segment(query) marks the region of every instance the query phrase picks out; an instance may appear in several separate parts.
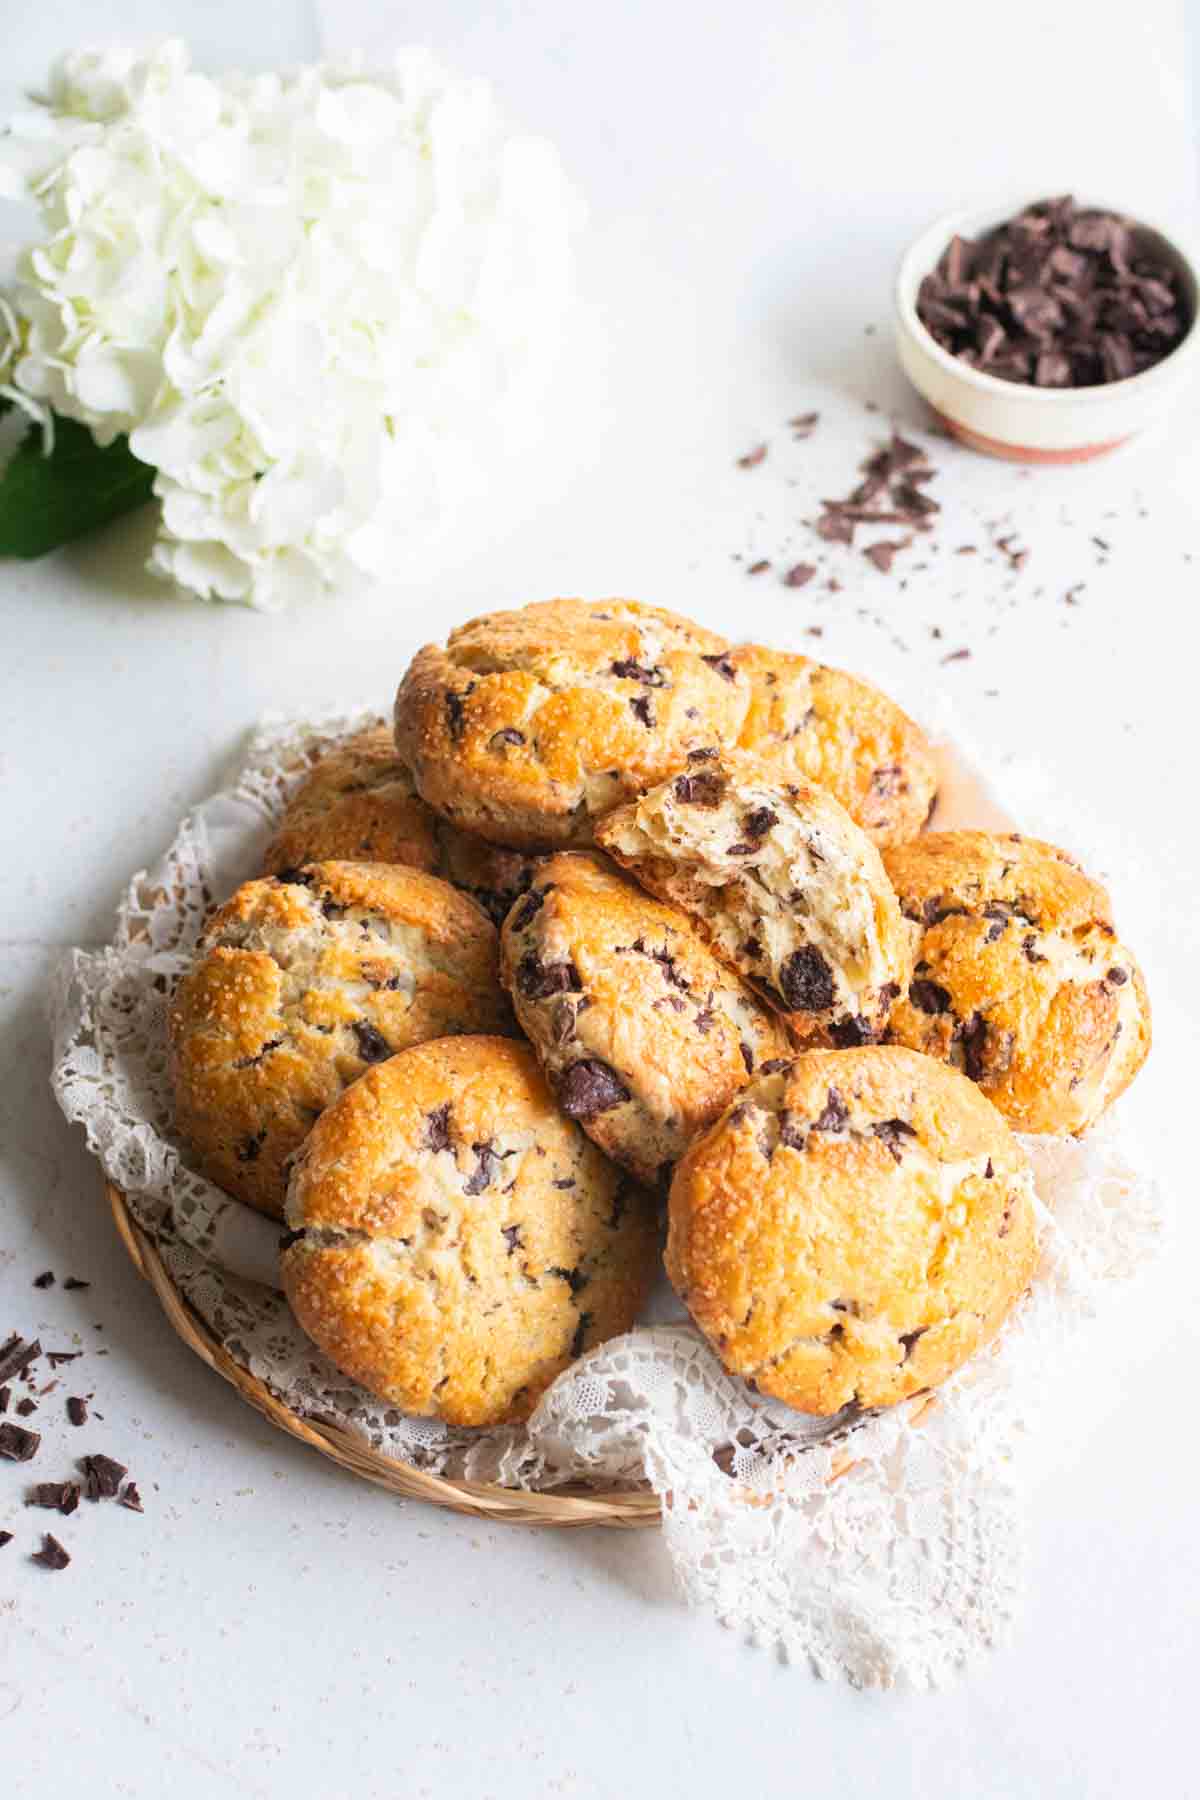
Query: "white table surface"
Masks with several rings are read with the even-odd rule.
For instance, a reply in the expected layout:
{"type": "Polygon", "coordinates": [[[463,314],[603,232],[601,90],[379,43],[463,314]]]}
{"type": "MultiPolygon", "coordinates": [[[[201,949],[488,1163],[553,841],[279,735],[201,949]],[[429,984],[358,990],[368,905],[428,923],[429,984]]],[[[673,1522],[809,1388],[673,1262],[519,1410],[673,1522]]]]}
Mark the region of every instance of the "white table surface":
{"type": "MultiPolygon", "coordinates": [[[[25,1471],[0,1472],[0,1524],[18,1535],[0,1557],[0,1791],[16,1795],[245,1796],[579,1796],[828,1792],[928,1799],[1197,1793],[1192,1710],[1200,1664],[1194,1385],[1199,1350],[1194,1095],[1200,987],[1195,739],[1200,450],[1193,406],[1157,443],[1093,469],[1023,475],[937,445],[942,552],[900,586],[847,552],[829,553],[842,593],[747,577],[733,555],[801,558],[813,541],[797,523],[820,493],[845,493],[880,424],[866,401],[920,428],[887,344],[889,276],[898,251],[926,218],[962,202],[1073,185],[1191,225],[1196,207],[1185,0],[1146,0],[1115,30],[1093,5],[807,4],[656,0],[265,4],[132,0],[20,10],[8,0],[4,81],[34,83],[63,44],[170,28],[191,34],[203,58],[268,65],[358,43],[430,40],[461,66],[494,77],[517,114],[554,135],[592,203],[575,360],[560,384],[546,444],[507,470],[491,515],[462,522],[437,572],[272,619],[167,594],[139,571],[148,531],[139,520],[38,564],[0,569],[4,621],[2,767],[6,879],[0,887],[0,1325],[109,1355],[74,1365],[106,1420],[88,1440],[133,1466],[147,1517],[97,1507],[61,1524],[75,1562],[53,1577],[26,1560],[42,1516],[20,1506],[25,1471]],[[555,593],[635,593],[731,630],[808,648],[895,682],[909,695],[949,688],[989,760],[1032,760],[1077,810],[1080,842],[1101,845],[1156,1000],[1157,1050],[1133,1100],[1179,1210],[1174,1248],[1142,1286],[1113,1300],[1073,1381],[1056,1387],[1031,1499],[1029,1600],[1012,1642],[939,1696],[855,1694],[748,1648],[678,1603],[656,1534],[552,1534],[485,1527],[360,1487],[269,1428],[182,1348],[124,1257],[98,1199],[96,1169],[49,1099],[41,984],[61,946],[104,939],[123,880],[163,848],[182,809],[206,793],[262,709],[387,697],[413,646],[473,612],[555,593]],[[1009,513],[1033,555],[1015,578],[997,555],[951,556],[1009,513]],[[91,1279],[86,1293],[34,1292],[30,1278],[45,1266],[91,1279]],[[782,421],[815,405],[824,419],[809,446],[790,445],[782,421]],[[765,437],[773,455],[750,475],[733,458],[765,437]]],[[[45,1404],[43,1477],[79,1446],[45,1404]]]]}

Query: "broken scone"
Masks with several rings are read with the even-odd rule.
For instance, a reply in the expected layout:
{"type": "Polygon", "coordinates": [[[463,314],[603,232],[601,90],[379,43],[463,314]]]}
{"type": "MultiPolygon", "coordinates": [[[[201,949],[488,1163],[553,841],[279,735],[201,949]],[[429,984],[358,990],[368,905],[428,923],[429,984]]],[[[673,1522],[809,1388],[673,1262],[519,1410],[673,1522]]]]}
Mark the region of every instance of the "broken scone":
{"type": "Polygon", "coordinates": [[[611,813],[596,826],[596,840],[650,891],[677,904],[694,919],[715,950],[785,1016],[798,1038],[845,1046],[871,1042],[883,1034],[894,999],[908,986],[912,955],[896,898],[876,848],[831,795],[807,783],[780,781],[753,758],[706,749],[692,753],[685,770],[611,813]]]}

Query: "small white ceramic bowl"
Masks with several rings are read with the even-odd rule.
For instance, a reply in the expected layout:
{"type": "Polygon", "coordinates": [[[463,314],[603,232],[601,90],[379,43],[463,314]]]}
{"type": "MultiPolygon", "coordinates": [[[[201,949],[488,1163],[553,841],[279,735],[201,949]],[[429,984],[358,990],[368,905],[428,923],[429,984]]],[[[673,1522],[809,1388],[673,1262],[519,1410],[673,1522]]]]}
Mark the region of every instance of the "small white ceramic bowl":
{"type": "MultiPolygon", "coordinates": [[[[1178,402],[1195,372],[1200,348],[1197,313],[1200,302],[1200,259],[1162,231],[1137,217],[1138,234],[1176,269],[1192,323],[1181,344],[1158,364],[1126,379],[1086,388],[1050,389],[1006,381],[973,368],[943,349],[920,322],[916,310],[919,287],[955,235],[976,239],[1014,216],[1030,203],[1028,197],[1014,204],[948,216],[925,230],[902,258],[895,284],[896,338],[900,360],[906,374],[953,436],[978,451],[1023,463],[1067,463],[1088,460],[1114,449],[1161,419],[1178,402]]],[[[1095,208],[1105,204],[1087,199],[1081,203],[1095,208]]]]}

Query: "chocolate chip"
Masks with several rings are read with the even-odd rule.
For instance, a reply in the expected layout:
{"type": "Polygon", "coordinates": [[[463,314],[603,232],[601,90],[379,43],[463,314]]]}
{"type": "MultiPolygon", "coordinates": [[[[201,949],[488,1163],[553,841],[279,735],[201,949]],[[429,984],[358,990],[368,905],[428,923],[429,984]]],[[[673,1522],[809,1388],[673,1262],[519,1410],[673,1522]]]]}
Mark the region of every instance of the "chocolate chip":
{"type": "Polygon", "coordinates": [[[510,746],[523,746],[526,741],[524,734],[514,727],[508,726],[500,729],[492,735],[488,742],[488,750],[494,754],[501,754],[510,746]]]}
{"type": "Polygon", "coordinates": [[[768,452],[768,447],[766,443],[761,443],[737,459],[737,466],[744,469],[749,469],[757,466],[763,462],[768,452]]]}
{"type": "Polygon", "coordinates": [[[57,1510],[65,1516],[72,1514],[78,1507],[80,1494],[79,1484],[70,1482],[58,1483],[40,1483],[34,1487],[27,1499],[28,1505],[51,1510],[57,1510]]]}
{"type": "Polygon", "coordinates": [[[837,1133],[845,1129],[848,1123],[849,1116],[848,1109],[839,1091],[832,1087],[827,1092],[826,1101],[821,1113],[813,1122],[812,1129],[816,1131],[837,1133]]]}
{"type": "Polygon", "coordinates": [[[1036,937],[1034,933],[1027,933],[1022,940],[1022,951],[1027,961],[1033,964],[1043,963],[1048,959],[1036,949],[1036,937]]]}
{"type": "Polygon", "coordinates": [[[780,970],[779,985],[787,1010],[816,1012],[828,1010],[835,1002],[835,985],[831,968],[816,946],[806,945],[788,955],[780,970]]]}
{"type": "Polygon", "coordinates": [[[880,1032],[869,1020],[860,1015],[855,1015],[829,1025],[830,1039],[837,1048],[852,1048],[877,1041],[880,1032]]]}
{"type": "Polygon", "coordinates": [[[731,683],[736,682],[736,670],[727,651],[714,655],[703,655],[701,659],[725,680],[731,683]]]}
{"type": "Polygon", "coordinates": [[[562,1190],[568,1190],[573,1189],[576,1185],[576,1181],[574,1177],[566,1177],[555,1180],[552,1185],[557,1189],[562,1190]]]}
{"type": "Polygon", "coordinates": [[[767,559],[759,559],[748,567],[746,573],[752,576],[756,576],[769,571],[771,567],[771,562],[767,559]]]}
{"type": "Polygon", "coordinates": [[[621,679],[635,680],[649,687],[663,687],[667,685],[667,674],[660,666],[648,667],[641,665],[633,659],[622,659],[611,663],[611,673],[621,679]]]}
{"type": "Polygon", "coordinates": [[[651,729],[655,722],[653,711],[649,697],[644,695],[630,697],[629,703],[630,709],[642,725],[647,729],[651,729]]]}
{"type": "Polygon", "coordinates": [[[516,982],[519,990],[524,997],[531,1000],[547,999],[558,993],[582,991],[582,981],[573,963],[569,960],[549,964],[543,963],[537,952],[531,949],[522,957],[516,972],[516,982]]]}
{"type": "Polygon", "coordinates": [[[80,1464],[84,1474],[86,1498],[90,1501],[112,1498],[118,1493],[121,1482],[128,1473],[127,1468],[106,1455],[94,1454],[82,1458],[80,1464]]]}
{"type": "Polygon", "coordinates": [[[501,1160],[496,1154],[491,1141],[471,1145],[476,1157],[476,1167],[464,1185],[464,1194],[471,1196],[476,1196],[485,1190],[492,1182],[501,1166],[501,1160]]]}
{"type": "Polygon", "coordinates": [[[47,1289],[54,1285],[55,1281],[55,1277],[52,1271],[47,1270],[37,1276],[34,1280],[32,1285],[37,1289],[47,1289]]]}
{"type": "Polygon", "coordinates": [[[1129,978],[1127,970],[1121,967],[1112,967],[1107,972],[1105,980],[1110,986],[1120,986],[1125,984],[1129,978]]]}
{"type": "Polygon", "coordinates": [[[780,1073],[790,1068],[792,1059],[785,1057],[766,1060],[761,1066],[760,1074],[766,1075],[780,1073]]]}
{"type": "Polygon", "coordinates": [[[1011,1197],[1006,1203],[1000,1223],[997,1230],[997,1235],[1002,1238],[1007,1235],[1011,1227],[1011,1220],[1013,1208],[1013,1202],[1011,1197]]]}
{"type": "Polygon", "coordinates": [[[815,411],[796,416],[788,421],[789,426],[797,438],[806,438],[810,436],[819,421],[820,416],[819,412],[815,411]]]}
{"type": "Polygon", "coordinates": [[[35,1456],[41,1441],[41,1434],[9,1422],[0,1423],[0,1458],[16,1462],[27,1462],[35,1456]]]}
{"type": "Polygon", "coordinates": [[[697,1031],[700,1035],[706,1035],[716,1021],[716,1014],[712,1004],[713,996],[711,992],[705,1004],[697,1010],[694,1023],[697,1031]]]}
{"type": "Polygon", "coordinates": [[[521,1226],[516,1225],[502,1227],[502,1234],[508,1246],[507,1254],[512,1255],[522,1244],[521,1226]]]}
{"type": "Polygon", "coordinates": [[[368,1063],[377,1063],[386,1060],[393,1054],[392,1049],[379,1031],[370,1022],[363,1020],[355,1020],[351,1026],[357,1042],[360,1056],[368,1063]]]}
{"type": "Polygon", "coordinates": [[[49,1351],[46,1356],[51,1368],[56,1369],[75,1360],[79,1360],[83,1353],[79,1351],[74,1352],[54,1351],[49,1351]]]}
{"type": "Polygon", "coordinates": [[[140,1514],[145,1512],[138,1488],[134,1482],[128,1481],[120,1493],[118,1504],[140,1514]]]}
{"type": "Polygon", "coordinates": [[[752,1075],[754,1071],[754,1055],[751,1046],[742,1039],[739,1046],[744,1065],[747,1075],[752,1075]]]}
{"type": "Polygon", "coordinates": [[[874,1123],[871,1128],[874,1135],[883,1142],[896,1162],[902,1162],[904,1139],[917,1137],[916,1129],[910,1124],[897,1118],[874,1123]]]}
{"type": "MultiPolygon", "coordinates": [[[[323,916],[328,920],[336,921],[345,917],[347,910],[346,904],[339,902],[328,893],[323,896],[321,908],[323,916]]],[[[275,1040],[280,1043],[283,1040],[275,1040]]]]}
{"type": "Polygon", "coordinates": [[[758,839],[765,837],[778,822],[778,814],[768,806],[759,806],[747,812],[742,821],[743,829],[749,838],[758,839]]]}
{"type": "Polygon", "coordinates": [[[86,1398],[81,1396],[71,1396],[67,1398],[66,1409],[69,1422],[72,1426],[79,1427],[87,1423],[88,1419],[88,1406],[86,1398]]]}
{"type": "Polygon", "coordinates": [[[509,918],[510,929],[517,932],[525,930],[543,906],[548,889],[535,888],[517,902],[509,918]]]}
{"type": "Polygon", "coordinates": [[[69,1277],[63,1284],[65,1291],[73,1291],[84,1290],[90,1288],[91,1282],[73,1277],[69,1277]]]}
{"type": "Polygon", "coordinates": [[[576,1358],[582,1355],[585,1348],[587,1332],[593,1321],[593,1316],[587,1312],[582,1312],[579,1317],[572,1340],[569,1353],[571,1357],[576,1358]]]}
{"type": "Polygon", "coordinates": [[[890,573],[896,556],[910,545],[912,539],[884,540],[878,541],[864,548],[863,555],[876,569],[885,574],[890,573]]]}
{"type": "Polygon", "coordinates": [[[719,805],[724,794],[725,784],[723,777],[714,771],[678,776],[673,784],[673,796],[679,803],[713,809],[719,805]]]}
{"type": "Polygon", "coordinates": [[[741,954],[750,960],[757,961],[761,960],[763,956],[763,947],[760,940],[754,936],[743,942],[741,946],[741,954]]]}
{"type": "Polygon", "coordinates": [[[5,1382],[24,1373],[42,1354],[42,1348],[39,1341],[35,1340],[27,1342],[14,1332],[0,1348],[0,1382],[5,1382]]]}
{"type": "Polygon", "coordinates": [[[241,1140],[235,1150],[236,1159],[242,1163],[252,1162],[258,1158],[267,1135],[267,1128],[263,1127],[256,1133],[248,1135],[241,1140]]]}
{"type": "Polygon", "coordinates": [[[447,1102],[425,1114],[425,1132],[422,1147],[435,1153],[451,1149],[450,1125],[451,1102],[447,1102]]]}
{"type": "Polygon", "coordinates": [[[0,1548],[6,1547],[13,1539],[13,1534],[11,1531],[3,1530],[0,1533],[0,1548]]]}
{"type": "MultiPolygon", "coordinates": [[[[808,1132],[803,1122],[797,1120],[790,1110],[784,1108],[779,1115],[779,1142],[782,1146],[802,1152],[806,1149],[808,1132]]],[[[749,1112],[749,1108],[740,1108],[735,1110],[731,1117],[736,1120],[741,1112],[749,1112]]],[[[764,1144],[763,1152],[769,1161],[771,1152],[764,1144]]]]}
{"type": "Polygon", "coordinates": [[[911,1356],[913,1349],[920,1338],[924,1335],[928,1328],[923,1327],[906,1334],[900,1334],[899,1340],[904,1350],[904,1356],[903,1360],[907,1361],[911,1356]]]}
{"type": "Polygon", "coordinates": [[[31,1398],[26,1397],[20,1400],[15,1409],[18,1414],[23,1417],[28,1417],[35,1413],[37,1409],[36,1402],[31,1398]]]}
{"type": "Polygon", "coordinates": [[[890,798],[907,791],[907,784],[903,778],[903,770],[899,764],[880,766],[871,773],[870,788],[873,795],[882,799],[890,798]]]}
{"type": "Polygon", "coordinates": [[[984,1175],[984,1179],[992,1179],[994,1175],[993,1160],[989,1157],[986,1164],[984,1175]]]}
{"type": "Polygon", "coordinates": [[[277,872],[273,879],[280,885],[298,885],[311,888],[314,878],[311,872],[298,867],[289,867],[277,872]]]}
{"type": "Polygon", "coordinates": [[[557,1090],[558,1103],[568,1118],[587,1119],[629,1101],[629,1090],[610,1067],[598,1059],[584,1059],[572,1065],[559,1079],[557,1090]]]}
{"type": "Polygon", "coordinates": [[[917,1010],[930,1015],[938,1015],[951,1009],[951,995],[947,989],[934,981],[926,979],[917,979],[910,984],[908,992],[909,1001],[917,1010]]]}
{"type": "Polygon", "coordinates": [[[52,1534],[46,1533],[43,1537],[43,1548],[32,1555],[31,1560],[48,1570],[61,1571],[70,1564],[71,1558],[65,1548],[52,1534]]]}
{"type": "Polygon", "coordinates": [[[569,1269],[558,1266],[550,1266],[547,1272],[552,1276],[566,1281],[570,1288],[572,1295],[577,1295],[589,1282],[590,1276],[582,1271],[578,1266],[569,1269]]]}
{"type": "Polygon", "coordinates": [[[726,847],[725,855],[731,857],[741,857],[752,856],[758,853],[759,846],[749,842],[738,842],[726,847]]]}
{"type": "Polygon", "coordinates": [[[456,742],[461,740],[465,727],[465,698],[473,692],[478,684],[472,680],[461,692],[447,690],[445,696],[445,704],[449,736],[456,742]]]}

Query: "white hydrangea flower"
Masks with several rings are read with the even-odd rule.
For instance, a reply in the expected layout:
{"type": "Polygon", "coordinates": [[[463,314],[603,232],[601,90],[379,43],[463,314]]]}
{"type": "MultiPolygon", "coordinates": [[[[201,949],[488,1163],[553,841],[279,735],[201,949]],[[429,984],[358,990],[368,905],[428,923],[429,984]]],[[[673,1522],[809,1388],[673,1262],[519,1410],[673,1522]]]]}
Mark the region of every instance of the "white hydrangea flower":
{"type": "Polygon", "coordinates": [[[83,421],[102,445],[127,432],[134,454],[154,466],[162,519],[151,566],[205,596],[274,608],[354,572],[393,573],[475,490],[512,421],[535,400],[556,346],[568,292],[570,236],[581,212],[551,145],[507,128],[485,84],[451,77],[426,50],[401,51],[387,71],[368,71],[358,59],[279,74],[210,78],[193,71],[186,46],[173,40],[146,54],[124,50],[70,54],[55,67],[47,96],[0,139],[0,193],[35,200],[45,235],[22,255],[14,293],[15,339],[0,356],[0,381],[19,404],[83,421]]]}

